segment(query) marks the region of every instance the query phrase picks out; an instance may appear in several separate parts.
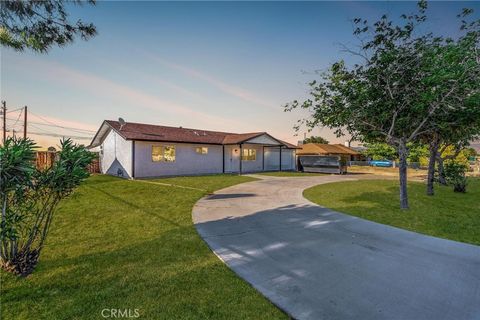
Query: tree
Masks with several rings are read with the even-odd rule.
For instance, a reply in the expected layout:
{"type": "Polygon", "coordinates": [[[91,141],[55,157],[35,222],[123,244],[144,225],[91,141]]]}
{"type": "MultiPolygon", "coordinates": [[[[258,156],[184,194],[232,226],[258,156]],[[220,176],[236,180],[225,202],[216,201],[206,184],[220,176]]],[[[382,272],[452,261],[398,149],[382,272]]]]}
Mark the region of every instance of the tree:
{"type": "MultiPolygon", "coordinates": [[[[321,80],[309,83],[311,98],[302,102],[294,101],[286,106],[287,111],[299,108],[310,110],[312,116],[299,122],[311,128],[321,125],[334,129],[338,136],[348,133],[357,140],[370,143],[386,143],[395,149],[399,156],[400,204],[401,209],[408,209],[407,178],[407,159],[409,154],[408,143],[420,142],[420,137],[433,130],[428,124],[432,117],[451,109],[455,110],[461,106],[448,103],[464,92],[455,85],[438,89],[432,83],[437,83],[442,77],[442,73],[435,74],[439,69],[433,68],[442,47],[434,44],[445,41],[430,34],[416,36],[416,28],[426,21],[426,2],[422,1],[418,3],[418,13],[410,15],[402,15],[403,22],[397,25],[385,15],[371,26],[366,20],[354,19],[355,28],[354,35],[363,36],[360,52],[349,51],[363,60],[350,68],[342,61],[334,63],[329,70],[321,75],[321,80]]],[[[456,66],[456,72],[448,72],[443,79],[448,81],[453,77],[456,84],[461,83],[458,78],[467,78],[472,76],[468,69],[471,65],[471,60],[465,61],[460,53],[451,57],[449,67],[456,66]]]]}
{"type": "Polygon", "coordinates": [[[87,151],[83,146],[73,144],[71,140],[61,140],[61,150],[57,161],[49,168],[43,171],[36,170],[34,163],[36,146],[30,139],[24,139],[8,138],[4,145],[0,147],[0,202],[2,206],[2,213],[0,225],[0,267],[9,272],[25,277],[33,271],[37,263],[46,238],[50,229],[55,210],[60,201],[71,193],[89,174],[87,168],[93,158],[93,154],[87,151]]]}
{"type": "Polygon", "coordinates": [[[305,138],[303,141],[304,144],[310,143],[327,144],[329,143],[329,141],[320,136],[313,136],[311,137],[305,138]]]}
{"type": "Polygon", "coordinates": [[[453,187],[454,192],[458,192],[465,193],[468,181],[465,173],[467,170],[468,166],[464,164],[453,161],[447,164],[445,168],[445,173],[446,179],[453,187]]]}
{"type": "Polygon", "coordinates": [[[363,152],[365,156],[370,158],[374,160],[384,160],[382,159],[395,160],[398,156],[398,155],[395,149],[391,146],[385,143],[366,143],[365,146],[367,149],[363,152]]]}
{"type": "MultiPolygon", "coordinates": [[[[444,161],[454,159],[469,146],[470,141],[474,140],[480,133],[480,98],[478,81],[473,81],[472,89],[464,95],[459,97],[456,103],[460,104],[464,107],[458,109],[454,112],[444,115],[442,120],[433,119],[432,124],[434,129],[425,139],[429,142],[430,148],[429,147],[430,154],[428,175],[427,182],[427,195],[434,195],[434,181],[435,165],[437,165],[438,177],[438,182],[443,185],[447,184],[444,172],[444,161]]],[[[480,69],[477,64],[478,77],[480,77],[480,69]]]]}
{"type": "Polygon", "coordinates": [[[426,164],[426,159],[428,156],[428,146],[424,144],[420,143],[411,143],[413,144],[409,144],[408,149],[409,147],[409,153],[408,160],[410,164],[415,163],[426,164]]]}
{"type": "Polygon", "coordinates": [[[0,13],[1,20],[0,27],[0,42],[2,46],[10,47],[18,51],[22,51],[26,49],[30,49],[37,52],[46,53],[53,45],[63,46],[74,41],[75,36],[79,36],[85,41],[97,34],[95,26],[91,23],[85,23],[80,20],[74,23],[68,20],[68,14],[65,8],[67,4],[82,5],[86,3],[91,5],[95,5],[95,0],[82,1],[78,0],[68,2],[53,0],[33,1],[4,0],[1,2],[0,13]]]}
{"type": "MultiPolygon", "coordinates": [[[[431,63],[426,66],[428,84],[432,87],[430,95],[435,95],[444,92],[445,99],[440,102],[444,105],[441,111],[432,115],[428,124],[429,130],[425,131],[424,141],[429,144],[429,162],[427,184],[427,195],[433,195],[435,164],[438,163],[440,183],[444,183],[443,166],[442,150],[452,145],[456,150],[457,155],[468,144],[470,140],[480,133],[480,84],[478,80],[480,76],[480,56],[478,49],[480,42],[480,20],[469,23],[463,20],[461,28],[466,33],[455,40],[437,37],[432,41],[428,52],[431,56],[431,63]]],[[[464,18],[470,14],[471,10],[465,9],[459,17],[464,18]]]]}
{"type": "MultiPolygon", "coordinates": [[[[362,153],[367,157],[368,157],[374,160],[381,160],[385,159],[390,160],[398,160],[398,154],[395,149],[391,146],[385,143],[366,143],[365,146],[367,149],[362,153]]],[[[410,143],[406,145],[409,150],[409,154],[407,159],[409,163],[416,162],[424,162],[424,158],[428,155],[428,148],[426,145],[417,143],[410,143]]]]}

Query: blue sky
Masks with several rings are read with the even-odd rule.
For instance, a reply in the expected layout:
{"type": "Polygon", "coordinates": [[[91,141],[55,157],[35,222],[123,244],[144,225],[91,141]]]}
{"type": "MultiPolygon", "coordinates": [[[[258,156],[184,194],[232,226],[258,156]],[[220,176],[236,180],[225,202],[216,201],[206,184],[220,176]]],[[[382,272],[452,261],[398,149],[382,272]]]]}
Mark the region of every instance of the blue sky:
{"type": "MultiPolygon", "coordinates": [[[[341,58],[352,63],[352,57],[341,51],[340,44],[355,45],[351,21],[355,17],[375,19],[386,13],[396,18],[415,9],[416,2],[98,2],[95,7],[72,7],[72,17],[94,22],[100,34],[87,42],[78,40],[72,45],[62,48],[54,48],[47,56],[28,52],[19,53],[2,47],[1,95],[11,109],[25,105],[32,111],[32,132],[71,134],[75,133],[37,124],[46,121],[64,126],[96,130],[103,119],[116,119],[120,116],[129,121],[237,132],[266,131],[279,138],[295,143],[298,139],[292,127],[303,114],[299,112],[284,113],[282,107],[285,102],[306,97],[306,83],[314,77],[313,70],[325,70],[329,64],[341,58]]],[[[429,23],[424,31],[431,30],[443,35],[456,35],[458,26],[455,16],[463,7],[475,8],[477,17],[480,10],[479,2],[434,2],[429,4],[429,23]]],[[[333,142],[343,142],[346,138],[335,138],[328,130],[319,128],[312,133],[324,135],[333,142]]],[[[31,135],[43,145],[54,145],[57,138],[31,135]]],[[[11,112],[9,125],[13,126],[17,115],[11,112]]]]}

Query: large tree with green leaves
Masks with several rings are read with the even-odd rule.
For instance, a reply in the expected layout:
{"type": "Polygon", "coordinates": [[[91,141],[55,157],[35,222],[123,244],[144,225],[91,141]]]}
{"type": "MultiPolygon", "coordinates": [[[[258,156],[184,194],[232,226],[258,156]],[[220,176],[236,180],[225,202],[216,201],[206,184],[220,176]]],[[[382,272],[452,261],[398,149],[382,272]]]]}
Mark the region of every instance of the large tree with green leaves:
{"type": "Polygon", "coordinates": [[[320,136],[310,136],[312,137],[305,138],[303,141],[304,144],[310,143],[327,144],[330,142],[324,138],[320,136]]]}
{"type": "Polygon", "coordinates": [[[445,183],[443,173],[443,151],[449,147],[454,147],[457,155],[480,131],[480,55],[479,51],[480,43],[480,20],[475,20],[471,22],[466,21],[473,11],[469,9],[465,9],[457,16],[462,19],[460,28],[463,32],[457,39],[438,37],[433,37],[429,43],[429,50],[425,52],[429,62],[425,67],[427,90],[424,96],[442,96],[441,105],[435,100],[438,111],[431,115],[422,139],[429,145],[429,166],[427,182],[427,195],[433,195],[435,163],[439,164],[439,177],[441,182],[445,183]]]}
{"type": "Polygon", "coordinates": [[[451,55],[449,60],[441,58],[442,62],[449,62],[445,73],[433,66],[439,59],[439,55],[448,55],[439,44],[446,41],[442,38],[435,37],[431,34],[417,35],[416,28],[426,21],[427,2],[421,1],[418,5],[418,13],[401,16],[403,22],[396,24],[385,15],[371,26],[366,20],[355,19],[355,35],[362,37],[361,50],[353,53],[363,61],[350,67],[342,61],[334,63],[327,72],[323,73],[321,79],[310,83],[311,98],[302,102],[294,101],[286,106],[286,111],[298,108],[310,109],[311,116],[301,122],[309,127],[324,126],[335,129],[338,136],[348,133],[357,140],[372,143],[387,143],[395,149],[399,157],[400,195],[400,207],[405,210],[409,208],[407,189],[407,160],[409,153],[408,144],[420,141],[421,137],[433,130],[429,124],[433,117],[444,113],[453,112],[462,106],[450,103],[466,92],[463,83],[470,82],[473,75],[470,69],[472,65],[471,54],[466,58],[460,51],[451,55]],[[450,86],[435,87],[439,81],[452,81],[450,86]]]}
{"type": "MultiPolygon", "coordinates": [[[[459,97],[455,103],[462,105],[462,108],[455,108],[455,112],[451,112],[439,115],[433,119],[430,124],[433,128],[424,138],[425,142],[429,144],[429,161],[427,183],[427,195],[434,195],[434,175],[436,170],[438,173],[438,183],[445,185],[447,184],[444,168],[444,162],[447,160],[453,160],[464,150],[468,147],[469,143],[480,135],[480,90],[478,81],[472,81],[472,87],[474,89],[464,95],[459,97]]],[[[480,69],[477,63],[478,78],[480,79],[480,69]]]]}
{"type": "Polygon", "coordinates": [[[95,4],[95,0],[82,1],[80,0],[71,1],[45,0],[40,1],[28,0],[24,1],[14,0],[2,0],[0,4],[0,42],[2,46],[10,47],[16,50],[21,51],[28,49],[38,52],[46,53],[53,45],[63,46],[73,42],[76,36],[86,40],[96,35],[97,32],[95,26],[91,23],[85,23],[80,20],[74,22],[70,21],[66,6],[72,5],[95,4]]]}

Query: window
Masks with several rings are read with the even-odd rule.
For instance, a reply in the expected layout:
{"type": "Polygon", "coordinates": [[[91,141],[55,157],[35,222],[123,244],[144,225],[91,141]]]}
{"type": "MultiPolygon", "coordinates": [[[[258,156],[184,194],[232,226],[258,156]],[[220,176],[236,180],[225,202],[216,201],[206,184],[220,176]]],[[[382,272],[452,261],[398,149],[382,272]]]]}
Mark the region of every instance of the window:
{"type": "Polygon", "coordinates": [[[246,161],[255,161],[256,159],[256,149],[243,149],[242,154],[241,160],[246,161]]]}
{"type": "Polygon", "coordinates": [[[164,149],[164,161],[169,162],[174,162],[175,160],[175,146],[165,146],[164,149]]]}
{"type": "Polygon", "coordinates": [[[201,154],[203,155],[208,154],[208,147],[196,147],[196,153],[201,154]]]}
{"type": "Polygon", "coordinates": [[[160,161],[167,162],[174,162],[175,160],[175,146],[152,146],[152,161],[155,162],[162,162],[160,161]]]}
{"type": "Polygon", "coordinates": [[[162,161],[163,155],[163,148],[160,146],[152,146],[152,161],[157,162],[162,161]]]}

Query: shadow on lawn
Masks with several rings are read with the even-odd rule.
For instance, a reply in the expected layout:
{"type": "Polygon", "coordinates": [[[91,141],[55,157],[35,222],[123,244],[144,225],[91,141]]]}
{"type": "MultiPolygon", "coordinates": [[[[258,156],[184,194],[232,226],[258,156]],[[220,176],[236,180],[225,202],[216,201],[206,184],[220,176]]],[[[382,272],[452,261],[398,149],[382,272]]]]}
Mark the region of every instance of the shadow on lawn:
{"type": "MultiPolygon", "coordinates": [[[[51,315],[65,314],[66,310],[71,309],[71,317],[87,318],[91,319],[100,317],[100,313],[103,308],[137,308],[144,312],[153,312],[152,307],[159,314],[168,309],[168,295],[173,299],[182,300],[180,293],[189,290],[189,281],[192,286],[191,291],[205,295],[210,281],[216,280],[207,273],[213,268],[224,268],[199,239],[193,227],[181,227],[165,232],[159,237],[115,250],[105,251],[100,248],[95,248],[93,253],[80,255],[72,258],[41,259],[39,267],[31,277],[17,281],[15,286],[11,288],[7,287],[2,289],[2,303],[5,312],[16,303],[32,301],[42,305],[43,311],[51,315]]],[[[45,313],[42,318],[50,318],[45,313]]],[[[11,315],[15,310],[9,310],[11,315]]],[[[128,245],[128,239],[124,242],[128,245]]]]}
{"type": "Polygon", "coordinates": [[[146,210],[145,207],[137,205],[135,203],[128,201],[123,198],[112,193],[106,191],[100,188],[91,186],[87,186],[87,187],[105,195],[114,200],[117,201],[142,212],[156,217],[175,226],[180,227],[181,225],[176,222],[172,220],[162,216],[158,211],[146,210]]]}

